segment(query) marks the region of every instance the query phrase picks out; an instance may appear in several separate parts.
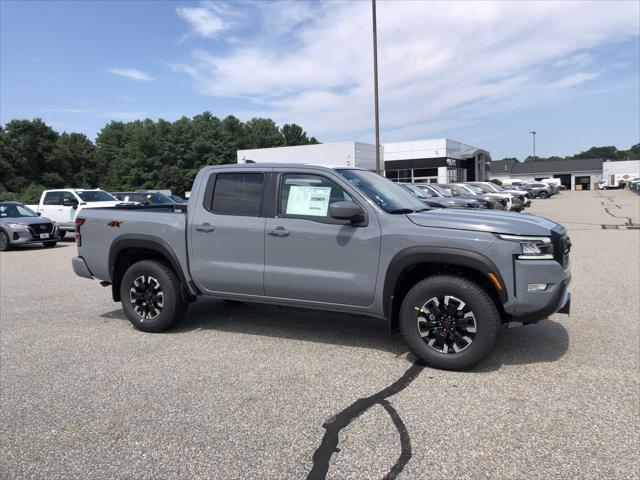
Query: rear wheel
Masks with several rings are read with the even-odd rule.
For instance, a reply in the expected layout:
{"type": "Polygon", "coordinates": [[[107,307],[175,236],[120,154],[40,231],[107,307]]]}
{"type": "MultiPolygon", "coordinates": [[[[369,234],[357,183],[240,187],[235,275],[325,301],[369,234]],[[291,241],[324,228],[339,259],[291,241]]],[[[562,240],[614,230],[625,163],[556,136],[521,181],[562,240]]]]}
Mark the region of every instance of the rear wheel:
{"type": "Polygon", "coordinates": [[[180,281],[172,270],[163,263],[153,260],[142,260],[130,266],[123,276],[120,289],[121,302],[126,315],[135,328],[147,332],[162,332],[172,327],[184,316],[187,306],[182,297],[180,281]]]}
{"type": "Polygon", "coordinates": [[[400,328],[403,337],[412,351],[421,361],[430,366],[447,370],[463,370],[471,367],[487,357],[495,346],[500,320],[499,313],[494,302],[482,288],[467,278],[451,275],[436,275],[425,279],[416,284],[408,293],[403,300],[400,312],[400,328]]]}
{"type": "Polygon", "coordinates": [[[9,238],[7,234],[4,231],[0,230],[0,251],[4,251],[8,250],[10,245],[9,242],[9,238]]]}

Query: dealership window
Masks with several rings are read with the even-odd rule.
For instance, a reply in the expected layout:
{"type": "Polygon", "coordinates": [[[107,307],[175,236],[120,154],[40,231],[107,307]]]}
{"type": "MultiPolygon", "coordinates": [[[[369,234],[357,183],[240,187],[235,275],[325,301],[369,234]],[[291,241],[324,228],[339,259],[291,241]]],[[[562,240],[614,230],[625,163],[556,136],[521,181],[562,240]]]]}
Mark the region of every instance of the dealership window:
{"type": "Polygon", "coordinates": [[[261,213],[262,201],[264,186],[264,175],[261,173],[222,173],[217,175],[213,195],[211,210],[214,214],[245,216],[257,216],[261,213]]]}

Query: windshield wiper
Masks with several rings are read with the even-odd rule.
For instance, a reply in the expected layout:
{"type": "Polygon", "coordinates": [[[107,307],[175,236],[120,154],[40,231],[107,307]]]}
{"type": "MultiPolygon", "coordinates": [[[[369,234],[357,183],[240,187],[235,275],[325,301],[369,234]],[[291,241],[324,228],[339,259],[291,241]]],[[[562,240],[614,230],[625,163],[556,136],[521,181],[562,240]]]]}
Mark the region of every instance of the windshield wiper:
{"type": "Polygon", "coordinates": [[[427,207],[419,209],[416,210],[408,208],[401,208],[394,210],[388,212],[388,213],[393,214],[405,214],[416,213],[431,210],[431,208],[427,207]]]}

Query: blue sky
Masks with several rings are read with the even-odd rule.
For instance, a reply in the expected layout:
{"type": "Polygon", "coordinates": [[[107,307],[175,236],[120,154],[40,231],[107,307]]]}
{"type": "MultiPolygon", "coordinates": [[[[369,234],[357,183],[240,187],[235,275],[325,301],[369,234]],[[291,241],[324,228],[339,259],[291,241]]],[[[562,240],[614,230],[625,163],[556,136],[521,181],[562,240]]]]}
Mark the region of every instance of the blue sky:
{"type": "MultiPolygon", "coordinates": [[[[247,2],[1,1],[0,6],[0,123],[16,118],[42,118],[60,131],[82,131],[92,138],[107,121],[192,116],[207,110],[221,117],[232,113],[244,121],[256,115],[274,118],[278,123],[297,122],[322,142],[357,139],[368,142],[374,139],[370,3],[366,2],[247,2]]],[[[381,142],[445,136],[491,150],[493,158],[530,155],[530,130],[537,130],[537,155],[568,155],[598,144],[626,148],[640,141],[640,2],[383,2],[378,2],[381,121],[381,142]]]]}

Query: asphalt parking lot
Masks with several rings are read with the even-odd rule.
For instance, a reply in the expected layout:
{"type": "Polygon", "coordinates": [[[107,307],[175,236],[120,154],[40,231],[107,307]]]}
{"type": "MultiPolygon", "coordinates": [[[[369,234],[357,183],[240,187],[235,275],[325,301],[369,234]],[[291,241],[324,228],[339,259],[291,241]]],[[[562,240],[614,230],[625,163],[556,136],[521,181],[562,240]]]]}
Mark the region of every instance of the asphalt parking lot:
{"type": "Polygon", "coordinates": [[[464,478],[639,478],[640,419],[640,230],[626,228],[627,223],[640,224],[640,198],[629,191],[565,192],[548,200],[536,200],[529,212],[550,218],[568,226],[573,244],[572,316],[557,315],[537,325],[503,331],[494,355],[471,372],[453,373],[415,366],[399,335],[389,336],[385,322],[371,318],[201,299],[191,306],[184,322],[169,333],[152,335],[135,331],[105,288],[74,275],[69,262],[76,250],[71,238],[49,251],[35,245],[0,254],[0,477],[9,479],[106,478],[156,479],[213,478],[319,478],[354,479],[395,478],[417,479],[464,478]]]}

